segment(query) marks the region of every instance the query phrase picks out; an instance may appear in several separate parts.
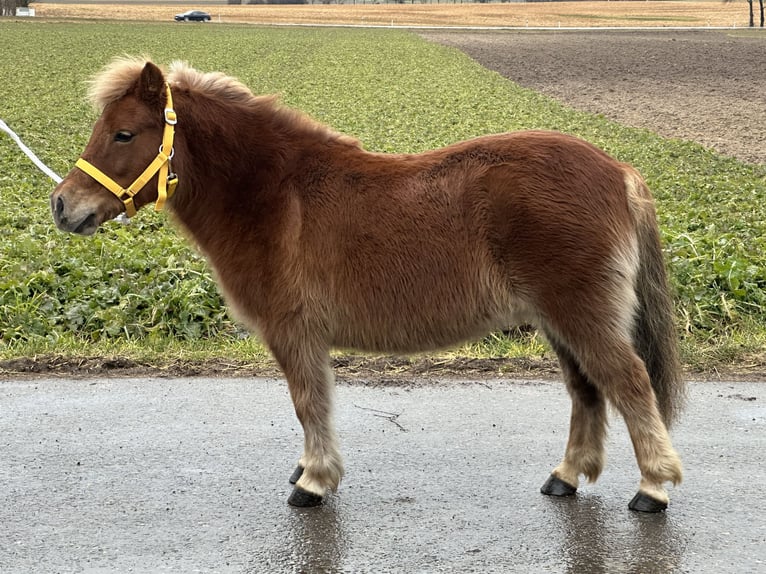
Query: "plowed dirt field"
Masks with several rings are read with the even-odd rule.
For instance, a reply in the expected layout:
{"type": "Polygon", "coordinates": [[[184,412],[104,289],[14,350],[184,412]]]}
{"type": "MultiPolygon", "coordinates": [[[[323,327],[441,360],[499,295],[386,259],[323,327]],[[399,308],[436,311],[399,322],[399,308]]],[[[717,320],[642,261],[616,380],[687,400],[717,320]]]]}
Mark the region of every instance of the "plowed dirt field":
{"type": "Polygon", "coordinates": [[[430,32],[420,34],[430,40],[457,47],[485,66],[522,85],[547,94],[577,109],[602,114],[623,124],[649,129],[664,136],[694,141],[747,162],[766,164],[766,107],[764,103],[766,72],[766,34],[762,31],[667,31],[601,31],[568,32],[430,32]]]}

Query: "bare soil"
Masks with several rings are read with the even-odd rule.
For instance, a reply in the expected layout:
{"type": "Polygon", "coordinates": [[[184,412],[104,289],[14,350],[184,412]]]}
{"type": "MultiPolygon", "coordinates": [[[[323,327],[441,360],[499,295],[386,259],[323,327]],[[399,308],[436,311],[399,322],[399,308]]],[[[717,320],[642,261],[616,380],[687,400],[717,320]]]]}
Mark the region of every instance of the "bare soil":
{"type": "Polygon", "coordinates": [[[421,32],[424,38],[458,48],[486,67],[521,85],[549,95],[576,109],[602,114],[622,124],[649,129],[664,136],[694,141],[746,162],[766,164],[766,33],[757,31],[602,30],[557,32],[527,31],[464,32],[448,31],[421,32]]]}
{"type": "MultiPolygon", "coordinates": [[[[359,355],[343,355],[334,357],[332,361],[333,370],[338,380],[345,383],[392,384],[406,385],[429,379],[477,378],[481,379],[519,377],[550,378],[557,377],[559,372],[557,363],[550,358],[496,358],[492,359],[460,358],[443,359],[428,357],[371,357],[359,355]]],[[[62,377],[71,378],[112,377],[239,377],[255,376],[264,377],[283,377],[275,361],[262,361],[254,363],[239,362],[221,358],[204,361],[186,361],[172,358],[163,364],[142,362],[123,357],[70,357],[50,355],[0,361],[0,380],[11,377],[16,378],[62,377]]]]}
{"type": "MultiPolygon", "coordinates": [[[[337,380],[345,384],[384,385],[410,386],[429,381],[510,379],[515,378],[544,380],[559,379],[561,375],[558,363],[552,357],[506,358],[453,358],[445,359],[426,357],[372,357],[357,355],[343,355],[332,358],[332,367],[337,380]]],[[[0,379],[44,378],[165,377],[266,377],[282,378],[283,374],[274,361],[263,361],[251,363],[234,361],[226,358],[219,358],[202,361],[171,359],[161,364],[137,361],[126,357],[69,357],[48,355],[0,361],[0,379]]],[[[687,380],[758,381],[766,382],[766,364],[761,356],[748,365],[733,365],[721,366],[713,370],[688,370],[683,374],[687,380]]]]}

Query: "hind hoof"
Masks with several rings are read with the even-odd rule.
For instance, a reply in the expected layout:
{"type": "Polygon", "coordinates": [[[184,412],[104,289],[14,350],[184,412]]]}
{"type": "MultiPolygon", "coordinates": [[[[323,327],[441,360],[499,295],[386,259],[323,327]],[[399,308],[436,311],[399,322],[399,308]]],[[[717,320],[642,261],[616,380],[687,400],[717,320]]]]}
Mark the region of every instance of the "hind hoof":
{"type": "Polygon", "coordinates": [[[661,501],[639,491],[629,503],[629,509],[637,512],[656,513],[666,510],[667,506],[667,502],[661,501]]]}
{"type": "Polygon", "coordinates": [[[576,494],[577,488],[565,482],[553,474],[552,473],[541,488],[541,493],[553,496],[570,496],[576,494]]]}
{"type": "Polygon", "coordinates": [[[300,507],[315,507],[321,505],[323,500],[322,496],[309,492],[298,487],[295,487],[288,499],[288,503],[293,506],[300,507]]]}
{"type": "Polygon", "coordinates": [[[295,485],[302,475],[304,471],[304,467],[300,465],[299,464],[293,472],[289,479],[289,483],[295,485]]]}

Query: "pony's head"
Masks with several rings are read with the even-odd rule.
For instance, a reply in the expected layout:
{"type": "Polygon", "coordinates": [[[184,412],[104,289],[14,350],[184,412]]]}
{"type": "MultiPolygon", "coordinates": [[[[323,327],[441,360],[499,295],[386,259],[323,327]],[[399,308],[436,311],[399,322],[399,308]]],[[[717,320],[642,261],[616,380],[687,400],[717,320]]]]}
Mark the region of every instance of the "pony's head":
{"type": "Polygon", "coordinates": [[[175,186],[174,176],[169,168],[175,119],[170,88],[162,71],[149,60],[127,59],[116,60],[93,80],[90,91],[90,98],[101,114],[94,127],[89,141],[75,167],[54,190],[51,196],[51,208],[56,225],[62,230],[85,235],[93,234],[103,222],[113,218],[123,211],[131,216],[144,205],[158,200],[158,209],[167,195],[171,194],[175,186]]]}

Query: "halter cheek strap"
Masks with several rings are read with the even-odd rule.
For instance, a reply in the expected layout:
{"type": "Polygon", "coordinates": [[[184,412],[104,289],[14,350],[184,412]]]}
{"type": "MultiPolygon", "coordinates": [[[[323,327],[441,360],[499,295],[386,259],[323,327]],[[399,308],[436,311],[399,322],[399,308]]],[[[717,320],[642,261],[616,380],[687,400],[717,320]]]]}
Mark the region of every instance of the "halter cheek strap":
{"type": "Polygon", "coordinates": [[[158,155],[130,186],[123,188],[112,179],[96,167],[81,157],[76,161],[75,166],[90,176],[120,199],[124,203],[127,216],[132,217],[137,213],[132,199],[148,182],[154,175],[158,173],[158,194],[155,206],[155,211],[160,211],[163,207],[166,200],[173,195],[178,183],[178,176],[170,170],[170,161],[173,156],[174,127],[177,122],[177,117],[173,107],[172,96],[170,86],[166,82],[166,93],[167,99],[164,111],[164,119],[165,123],[162,142],[158,155]]]}

